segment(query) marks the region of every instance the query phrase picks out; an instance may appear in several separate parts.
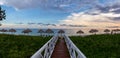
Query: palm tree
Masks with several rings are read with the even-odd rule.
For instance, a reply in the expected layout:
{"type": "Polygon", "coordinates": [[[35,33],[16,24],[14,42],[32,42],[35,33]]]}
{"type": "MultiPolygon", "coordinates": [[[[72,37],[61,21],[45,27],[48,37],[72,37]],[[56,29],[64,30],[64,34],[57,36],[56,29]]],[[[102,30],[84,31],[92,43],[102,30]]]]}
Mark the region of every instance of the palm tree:
{"type": "Polygon", "coordinates": [[[9,32],[14,33],[17,31],[14,29],[9,29],[9,32]]]}
{"type": "Polygon", "coordinates": [[[22,31],[22,33],[27,34],[28,34],[33,31],[29,29],[26,29],[22,31]]]}
{"type": "Polygon", "coordinates": [[[47,33],[49,35],[54,33],[55,32],[50,29],[48,29],[44,32],[47,33]]]}
{"type": "Polygon", "coordinates": [[[105,34],[109,34],[110,30],[109,29],[106,29],[103,31],[107,33],[105,34]]]}
{"type": "Polygon", "coordinates": [[[99,31],[96,29],[92,29],[88,32],[91,33],[95,33],[95,34],[99,31]]]}
{"type": "Polygon", "coordinates": [[[42,29],[41,29],[37,31],[39,32],[37,33],[40,33],[41,37],[44,32],[42,29]]]}
{"type": "Polygon", "coordinates": [[[85,33],[81,30],[80,30],[75,33],[79,34],[83,34],[85,33]]]}

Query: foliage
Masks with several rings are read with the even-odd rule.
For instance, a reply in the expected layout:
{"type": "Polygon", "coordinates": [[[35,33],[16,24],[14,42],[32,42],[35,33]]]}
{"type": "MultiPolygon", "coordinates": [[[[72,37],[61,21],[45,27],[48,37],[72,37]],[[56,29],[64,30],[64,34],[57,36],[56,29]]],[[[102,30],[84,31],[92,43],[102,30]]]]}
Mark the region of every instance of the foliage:
{"type": "Polygon", "coordinates": [[[35,36],[31,36],[17,35],[10,35],[0,34],[0,58],[30,58],[30,56],[31,56],[40,48],[51,38],[49,37],[45,37],[35,36]]]}
{"type": "Polygon", "coordinates": [[[0,5],[0,7],[0,21],[4,19],[6,19],[6,14],[4,9],[3,11],[0,5]]]}
{"type": "Polygon", "coordinates": [[[120,54],[119,56],[120,52],[120,34],[116,34],[112,35],[107,34],[105,35],[95,35],[85,36],[87,37],[74,36],[70,37],[71,39],[76,45],[87,57],[88,58],[120,58],[120,54]]]}

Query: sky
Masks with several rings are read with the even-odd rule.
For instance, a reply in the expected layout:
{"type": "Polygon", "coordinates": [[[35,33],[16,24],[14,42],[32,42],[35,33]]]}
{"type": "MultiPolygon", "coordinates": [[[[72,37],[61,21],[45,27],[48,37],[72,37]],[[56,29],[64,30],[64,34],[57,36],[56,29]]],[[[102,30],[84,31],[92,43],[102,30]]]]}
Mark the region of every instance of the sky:
{"type": "Polygon", "coordinates": [[[2,24],[1,28],[67,28],[69,27],[74,28],[91,27],[98,27],[105,28],[103,27],[112,28],[119,28],[120,26],[120,0],[22,0],[24,1],[18,0],[0,0],[0,4],[3,10],[6,10],[6,19],[0,22],[2,24]]]}

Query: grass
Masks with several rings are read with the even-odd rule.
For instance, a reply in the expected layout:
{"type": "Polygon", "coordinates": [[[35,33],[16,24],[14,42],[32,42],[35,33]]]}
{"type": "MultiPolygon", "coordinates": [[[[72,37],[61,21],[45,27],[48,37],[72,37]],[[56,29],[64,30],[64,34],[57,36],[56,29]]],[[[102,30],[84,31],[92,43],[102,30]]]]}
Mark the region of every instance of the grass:
{"type": "Polygon", "coordinates": [[[106,34],[108,35],[92,35],[84,37],[76,36],[69,37],[71,38],[71,39],[78,48],[85,54],[87,58],[120,58],[120,34],[110,35],[106,34]]]}
{"type": "Polygon", "coordinates": [[[31,56],[40,48],[52,37],[48,37],[34,36],[30,36],[18,35],[20,36],[16,35],[10,35],[0,34],[0,58],[30,58],[30,56],[31,56]]]}

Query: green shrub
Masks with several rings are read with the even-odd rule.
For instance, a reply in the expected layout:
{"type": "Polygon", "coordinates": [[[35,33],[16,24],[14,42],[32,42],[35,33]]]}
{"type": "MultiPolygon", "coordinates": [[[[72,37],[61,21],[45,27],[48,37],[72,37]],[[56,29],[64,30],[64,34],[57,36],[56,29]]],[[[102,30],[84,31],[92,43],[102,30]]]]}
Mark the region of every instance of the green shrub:
{"type": "Polygon", "coordinates": [[[71,40],[75,43],[73,44],[77,44],[76,45],[87,57],[88,58],[120,58],[120,54],[119,56],[120,52],[120,34],[110,35],[106,34],[108,35],[92,35],[84,37],[76,36],[69,37],[71,38],[71,40]]]}
{"type": "Polygon", "coordinates": [[[31,56],[40,48],[52,37],[47,37],[35,36],[31,36],[17,35],[10,35],[0,34],[0,58],[30,58],[30,56],[31,56]]]}

